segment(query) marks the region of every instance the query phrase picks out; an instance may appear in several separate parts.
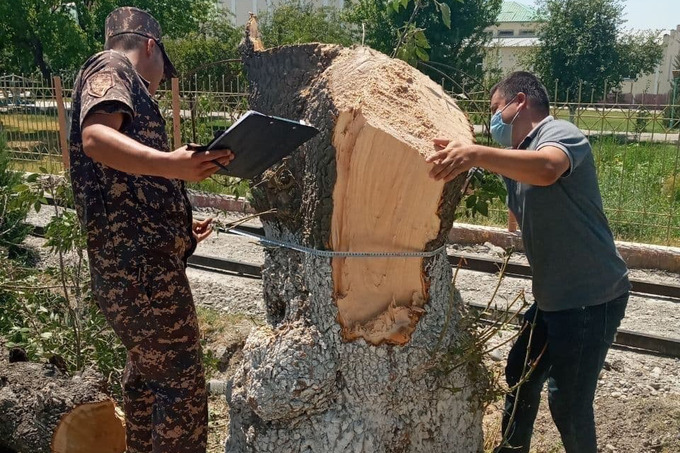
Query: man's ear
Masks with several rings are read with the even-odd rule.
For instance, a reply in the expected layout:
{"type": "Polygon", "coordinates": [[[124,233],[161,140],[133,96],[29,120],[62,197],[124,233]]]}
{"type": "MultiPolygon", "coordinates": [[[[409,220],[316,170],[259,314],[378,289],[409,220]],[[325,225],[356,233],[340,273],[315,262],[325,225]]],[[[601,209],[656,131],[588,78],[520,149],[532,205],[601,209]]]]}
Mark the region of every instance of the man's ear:
{"type": "Polygon", "coordinates": [[[520,91],[517,95],[516,99],[518,103],[518,109],[522,107],[526,108],[528,103],[528,99],[525,93],[521,92],[520,91]]]}
{"type": "Polygon", "coordinates": [[[153,55],[154,48],[157,44],[156,43],[153,39],[148,39],[146,43],[145,49],[147,56],[147,57],[151,57],[152,53],[153,55]]]}

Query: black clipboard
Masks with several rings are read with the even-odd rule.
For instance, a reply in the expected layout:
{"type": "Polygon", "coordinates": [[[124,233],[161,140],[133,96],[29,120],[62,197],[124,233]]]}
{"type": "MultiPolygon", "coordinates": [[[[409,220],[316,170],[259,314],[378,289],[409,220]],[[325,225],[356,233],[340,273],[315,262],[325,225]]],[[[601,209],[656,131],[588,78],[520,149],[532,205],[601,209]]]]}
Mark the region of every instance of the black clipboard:
{"type": "Polygon", "coordinates": [[[301,145],[318,134],[320,130],[301,121],[296,121],[267,115],[254,111],[247,111],[227,130],[218,134],[208,145],[191,148],[198,152],[216,149],[230,149],[234,155],[234,159],[226,166],[220,165],[219,174],[248,179],[255,177],[290,154],[301,145]]]}

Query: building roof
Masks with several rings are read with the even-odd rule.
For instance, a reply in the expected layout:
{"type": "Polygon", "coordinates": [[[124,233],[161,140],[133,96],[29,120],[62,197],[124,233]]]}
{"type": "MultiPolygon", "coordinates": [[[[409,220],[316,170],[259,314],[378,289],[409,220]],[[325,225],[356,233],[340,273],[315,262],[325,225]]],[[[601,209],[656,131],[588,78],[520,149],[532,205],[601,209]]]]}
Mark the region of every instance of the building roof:
{"type": "Polygon", "coordinates": [[[540,45],[540,39],[537,37],[496,37],[491,39],[489,43],[486,47],[488,48],[499,47],[535,47],[540,45]]]}
{"type": "Polygon", "coordinates": [[[524,4],[514,1],[503,1],[501,11],[497,19],[497,21],[501,23],[506,22],[532,22],[536,20],[536,10],[524,4]]]}

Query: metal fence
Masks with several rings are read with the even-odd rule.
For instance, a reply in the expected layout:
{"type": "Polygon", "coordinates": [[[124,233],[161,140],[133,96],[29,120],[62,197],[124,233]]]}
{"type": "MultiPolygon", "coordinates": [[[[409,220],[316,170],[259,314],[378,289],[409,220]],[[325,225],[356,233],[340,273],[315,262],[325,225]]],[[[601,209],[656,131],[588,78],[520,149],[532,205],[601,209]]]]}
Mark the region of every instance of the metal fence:
{"type": "Polygon", "coordinates": [[[13,158],[20,161],[35,161],[51,155],[60,155],[59,126],[57,115],[57,102],[55,96],[55,89],[53,80],[13,75],[0,76],[0,131],[4,136],[13,158]]]}
{"type": "MultiPolygon", "coordinates": [[[[680,246],[680,105],[659,104],[657,96],[651,104],[642,97],[611,94],[601,101],[590,95],[556,102],[551,105],[552,116],[572,121],[588,136],[592,144],[604,206],[616,237],[621,240],[680,246]]],[[[0,131],[6,139],[13,158],[36,170],[40,166],[55,168],[61,165],[57,111],[53,80],[15,76],[0,76],[0,131]]],[[[201,80],[195,78],[179,80],[177,88],[179,108],[173,110],[173,96],[169,85],[158,92],[159,105],[167,119],[169,137],[173,137],[173,115],[180,118],[179,142],[207,143],[215,132],[226,128],[247,109],[247,87],[241,79],[201,80]]],[[[488,95],[481,92],[454,96],[475,126],[478,141],[488,141],[488,122],[490,117],[488,95]]],[[[459,219],[466,222],[507,225],[507,211],[500,201],[491,206],[489,218],[459,219]]],[[[64,104],[69,117],[73,79],[63,79],[64,104]]]]}
{"type": "MultiPolygon", "coordinates": [[[[196,76],[186,79],[180,79],[178,83],[180,130],[181,143],[173,144],[176,148],[182,143],[206,143],[213,139],[215,132],[227,129],[235,119],[248,110],[247,87],[243,81],[238,77],[230,81],[225,78],[201,80],[196,76]]],[[[168,85],[158,92],[159,104],[163,113],[168,120],[168,129],[169,137],[174,137],[171,131],[173,110],[172,105],[172,92],[168,85]]]]}
{"type": "MultiPolygon", "coordinates": [[[[4,136],[13,159],[25,162],[38,162],[46,160],[60,160],[61,156],[55,80],[37,76],[29,77],[14,75],[0,76],[0,133],[4,136]]],[[[248,109],[247,88],[240,78],[228,81],[224,78],[217,80],[210,78],[199,81],[198,77],[179,80],[179,110],[181,143],[195,142],[204,143],[211,139],[216,131],[225,129],[239,116],[248,109]]],[[[161,111],[167,120],[168,137],[173,138],[172,122],[173,112],[170,82],[157,91],[157,98],[161,111]]],[[[71,100],[74,77],[61,78],[64,107],[67,113],[66,126],[66,134],[70,128],[71,110],[71,100]]]]}
{"type": "MultiPolygon", "coordinates": [[[[551,114],[556,118],[571,121],[581,129],[590,140],[597,169],[600,188],[606,213],[616,237],[621,240],[680,246],[680,105],[645,102],[644,96],[628,96],[613,94],[600,101],[592,97],[561,101],[551,103],[551,114]]],[[[478,100],[467,98],[458,100],[459,105],[466,111],[474,124],[478,141],[488,141],[488,122],[490,117],[488,96],[477,93],[478,100]]],[[[475,219],[480,223],[507,224],[507,211],[500,201],[490,208],[490,219],[475,219]]]]}

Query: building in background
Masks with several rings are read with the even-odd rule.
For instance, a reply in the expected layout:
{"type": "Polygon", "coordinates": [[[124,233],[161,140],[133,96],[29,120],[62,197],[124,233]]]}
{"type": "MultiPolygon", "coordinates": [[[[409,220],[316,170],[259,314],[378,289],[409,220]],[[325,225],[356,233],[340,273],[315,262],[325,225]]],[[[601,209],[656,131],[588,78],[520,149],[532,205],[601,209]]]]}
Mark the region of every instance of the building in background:
{"type": "Polygon", "coordinates": [[[643,103],[649,105],[662,105],[670,103],[674,84],[673,73],[676,63],[676,58],[680,58],[680,24],[674,30],[664,31],[659,38],[662,42],[663,46],[663,58],[653,73],[624,83],[622,87],[622,91],[628,98],[632,98],[634,103],[643,103]]]}
{"type": "MultiPolygon", "coordinates": [[[[220,0],[221,4],[234,14],[234,22],[236,26],[244,25],[248,21],[250,12],[257,14],[262,14],[271,9],[277,4],[281,2],[280,0],[220,0]]],[[[309,2],[319,6],[330,6],[340,9],[344,7],[345,0],[308,0],[309,2]]]]}
{"type": "Polygon", "coordinates": [[[526,69],[522,61],[523,57],[531,50],[539,45],[539,40],[536,35],[540,24],[536,19],[536,10],[516,1],[504,1],[498,19],[498,24],[485,29],[493,37],[488,45],[484,62],[484,66],[487,71],[495,72],[499,75],[506,75],[513,71],[526,69]]]}
{"type": "MultiPolygon", "coordinates": [[[[484,64],[486,70],[501,76],[517,70],[527,70],[523,58],[530,51],[540,45],[540,41],[537,35],[540,26],[535,9],[515,1],[504,1],[498,19],[498,24],[485,29],[492,37],[487,49],[484,64]]],[[[676,58],[680,53],[680,24],[675,30],[660,32],[659,39],[663,45],[663,57],[656,70],[651,74],[634,79],[629,79],[622,84],[618,100],[623,103],[643,103],[649,105],[663,105],[668,103],[671,97],[674,84],[672,72],[675,67],[676,58]]],[[[617,97],[611,96],[612,100],[617,97]]]]}

